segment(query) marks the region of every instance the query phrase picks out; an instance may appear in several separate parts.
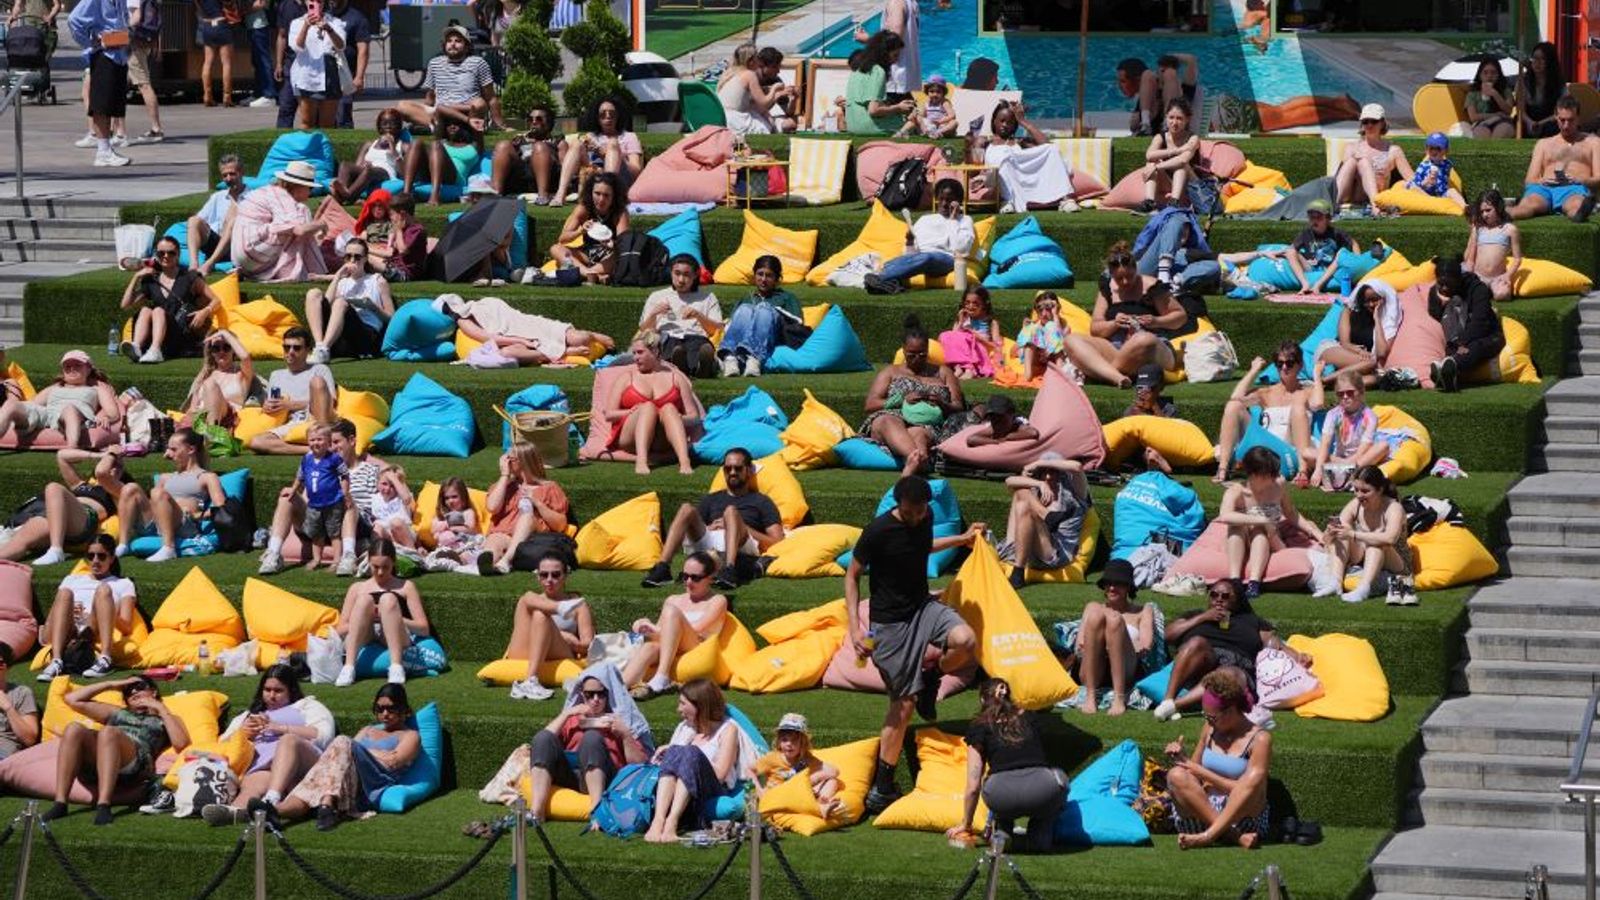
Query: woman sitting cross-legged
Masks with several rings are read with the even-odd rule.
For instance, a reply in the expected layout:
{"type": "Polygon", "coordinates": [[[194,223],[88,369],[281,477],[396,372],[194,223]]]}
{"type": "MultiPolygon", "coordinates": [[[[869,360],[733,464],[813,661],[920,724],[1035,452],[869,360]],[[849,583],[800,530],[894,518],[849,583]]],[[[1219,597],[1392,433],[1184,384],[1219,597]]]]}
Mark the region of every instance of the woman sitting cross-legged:
{"type": "Polygon", "coordinates": [[[311,769],[323,749],[335,737],[335,722],[332,713],[315,698],[304,694],[299,677],[290,665],[279,664],[268,667],[261,676],[257,690],[246,711],[233,718],[221,736],[224,741],[241,731],[252,746],[253,758],[240,779],[239,792],[232,804],[206,804],[200,811],[203,820],[211,826],[242,825],[249,819],[245,807],[257,797],[275,805],[311,769]]]}
{"type": "Polygon", "coordinates": [[[1250,707],[1249,693],[1239,672],[1221,669],[1204,676],[1200,701],[1206,721],[1194,750],[1187,757],[1181,736],[1166,747],[1171,764],[1166,781],[1175,806],[1174,819],[1178,831],[1180,849],[1200,848],[1225,840],[1250,850],[1257,847],[1268,831],[1268,774],[1272,745],[1271,734],[1245,717],[1250,707]]]}
{"type": "Polygon", "coordinates": [[[318,831],[327,831],[337,827],[342,818],[363,818],[373,813],[384,790],[395,785],[416,760],[421,750],[420,736],[413,725],[407,693],[403,684],[386,683],[378,688],[371,711],[378,721],[359,730],[354,737],[335,736],[316,762],[287,796],[275,803],[262,798],[250,801],[246,810],[252,816],[257,809],[266,812],[268,822],[278,828],[282,820],[294,821],[314,815],[318,831]]]}
{"type": "Polygon", "coordinates": [[[1214,581],[1208,589],[1209,604],[1205,609],[1188,612],[1166,626],[1165,639],[1175,648],[1173,669],[1164,697],[1154,710],[1155,718],[1162,721],[1178,718],[1180,709],[1189,709],[1200,703],[1201,691],[1191,691],[1179,698],[1178,691],[1195,685],[1204,675],[1218,668],[1232,667],[1244,672],[1248,680],[1253,680],[1256,657],[1263,648],[1281,649],[1306,667],[1311,665],[1311,657],[1283,644],[1268,621],[1259,617],[1244,595],[1243,587],[1236,579],[1227,578],[1214,581]]]}
{"type": "Polygon", "coordinates": [[[335,682],[338,687],[350,686],[355,680],[355,662],[361,648],[370,643],[381,643],[388,649],[390,662],[387,675],[389,683],[403,684],[406,679],[402,658],[407,647],[419,639],[431,635],[431,627],[421,596],[414,583],[396,576],[394,570],[396,551],[393,542],[387,539],[371,541],[368,552],[369,578],[353,583],[347,591],[334,629],[343,637],[345,660],[335,682]]]}
{"type": "Polygon", "coordinates": [[[1224,495],[1217,520],[1227,526],[1226,546],[1230,579],[1243,580],[1245,600],[1252,600],[1260,595],[1271,554],[1284,549],[1286,537],[1295,530],[1302,532],[1313,542],[1319,542],[1324,538],[1317,526],[1297,511],[1281,473],[1281,461],[1277,453],[1259,445],[1247,451],[1243,459],[1244,482],[1229,485],[1224,495]]]}
{"type": "Polygon", "coordinates": [[[729,716],[723,692],[713,681],[702,678],[684,683],[676,706],[681,719],[668,744],[656,752],[655,761],[660,767],[653,819],[643,839],[653,843],[677,842],[680,825],[685,819],[696,829],[709,827],[716,800],[733,792],[743,774],[740,767],[741,747],[739,725],[729,716]]]}
{"type": "Polygon", "coordinates": [[[555,692],[541,684],[537,676],[538,669],[546,662],[585,658],[595,633],[592,612],[584,597],[569,594],[567,589],[568,563],[564,555],[550,550],[538,560],[535,571],[539,591],[527,591],[519,598],[514,612],[513,629],[504,656],[509,659],[527,659],[527,670],[524,679],[511,684],[511,699],[542,701],[553,697],[555,692]]]}
{"type": "Polygon", "coordinates": [[[73,712],[103,726],[97,732],[79,720],[69,723],[61,736],[61,747],[57,762],[55,802],[40,818],[48,822],[68,814],[67,799],[74,781],[81,778],[93,785],[96,793],[94,825],[112,825],[111,800],[118,788],[143,787],[155,776],[155,760],[168,746],[181,753],[191,741],[184,723],[165,706],[155,683],[142,675],[113,682],[90,684],[69,691],[62,699],[73,712]],[[127,707],[123,708],[91,699],[105,690],[119,690],[127,707]]]}
{"type": "Polygon", "coordinates": [[[1326,530],[1325,543],[1336,562],[1342,586],[1344,575],[1360,566],[1360,576],[1355,589],[1339,594],[1345,602],[1360,602],[1369,596],[1380,574],[1390,574],[1387,603],[1391,605],[1416,605],[1418,601],[1412,583],[1412,556],[1407,539],[1406,513],[1389,478],[1377,466],[1364,466],[1356,471],[1352,483],[1354,495],[1326,530]]]}
{"type": "Polygon", "coordinates": [[[530,795],[529,812],[542,822],[547,817],[549,797],[555,786],[575,788],[588,796],[592,805],[598,802],[609,782],[625,764],[648,762],[651,752],[648,723],[627,694],[614,695],[602,678],[586,673],[572,686],[564,708],[545,727],[536,732],[531,741],[529,771],[530,795]],[[568,754],[576,756],[575,768],[568,754]]]}
{"type": "Polygon", "coordinates": [[[1038,714],[1021,709],[1011,698],[1009,682],[996,678],[985,682],[979,691],[980,707],[964,736],[967,747],[967,776],[961,824],[952,827],[945,833],[951,841],[975,834],[974,818],[980,793],[993,816],[995,833],[1011,835],[1016,818],[1028,819],[1027,836],[1017,849],[1045,852],[1053,846],[1055,822],[1066,800],[1067,776],[1060,768],[1049,765],[1037,723],[1038,714]]]}
{"type": "Polygon", "coordinates": [[[707,640],[715,639],[725,625],[728,603],[725,596],[713,590],[711,580],[718,567],[716,559],[709,553],[699,551],[686,556],[681,575],[685,593],[669,596],[663,603],[660,615],[655,622],[642,618],[634,622],[631,631],[644,635],[644,641],[634,649],[623,670],[624,679],[636,699],[646,700],[667,692],[671,687],[674,666],[678,658],[707,640]],[[655,674],[646,681],[644,677],[654,662],[655,674]]]}

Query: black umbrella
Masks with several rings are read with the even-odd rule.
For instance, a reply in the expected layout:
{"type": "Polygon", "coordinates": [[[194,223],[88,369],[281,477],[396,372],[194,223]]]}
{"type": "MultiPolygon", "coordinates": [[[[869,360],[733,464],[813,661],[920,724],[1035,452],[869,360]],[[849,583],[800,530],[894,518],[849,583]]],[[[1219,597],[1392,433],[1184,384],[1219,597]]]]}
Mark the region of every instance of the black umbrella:
{"type": "Polygon", "coordinates": [[[484,259],[505,241],[514,228],[515,219],[522,209],[522,200],[516,198],[484,197],[447,226],[432,252],[429,269],[441,272],[445,281],[453,282],[479,269],[484,259]]]}

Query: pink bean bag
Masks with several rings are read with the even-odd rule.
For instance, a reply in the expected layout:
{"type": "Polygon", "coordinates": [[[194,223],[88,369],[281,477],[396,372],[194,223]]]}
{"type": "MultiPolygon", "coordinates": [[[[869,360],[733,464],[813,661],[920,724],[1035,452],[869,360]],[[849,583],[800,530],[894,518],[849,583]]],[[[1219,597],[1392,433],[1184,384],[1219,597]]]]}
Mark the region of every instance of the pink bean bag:
{"type": "MultiPolygon", "coordinates": [[[[66,446],[65,436],[58,429],[45,429],[31,434],[20,435],[14,430],[8,432],[0,441],[0,450],[39,451],[55,451],[66,446]]],[[[92,426],[88,431],[90,449],[103,449],[117,442],[119,436],[116,431],[92,426]]]]}
{"type": "MultiPolygon", "coordinates": [[[[930,186],[941,177],[935,166],[948,163],[948,158],[937,144],[905,143],[885,140],[869,142],[858,147],[855,152],[855,176],[860,198],[867,199],[875,197],[881,187],[883,179],[889,167],[903,160],[915,158],[921,159],[927,166],[927,180],[930,186]]],[[[925,191],[919,208],[930,208],[931,191],[925,191]]]]}
{"type": "MultiPolygon", "coordinates": [[[[596,370],[593,391],[593,407],[587,439],[580,449],[579,458],[586,461],[598,460],[631,462],[636,458],[631,449],[607,447],[614,427],[606,418],[612,408],[611,394],[618,380],[629,378],[637,369],[630,364],[604,367],[596,370]]],[[[704,434],[700,419],[688,421],[688,439],[691,444],[704,434]]],[[[652,457],[652,463],[666,463],[675,460],[669,449],[652,457]]]]}
{"type": "Polygon", "coordinates": [[[1388,368],[1409,368],[1416,372],[1423,387],[1431,389],[1434,385],[1430,376],[1430,365],[1445,356],[1445,340],[1441,324],[1428,314],[1427,295],[1433,284],[1431,281],[1411,287],[1399,293],[1402,315],[1400,327],[1391,346],[1387,362],[1388,368]]]}
{"type": "Polygon", "coordinates": [[[1056,451],[1066,458],[1080,460],[1086,469],[1098,467],[1106,456],[1106,446],[1100,422],[1089,399],[1081,387],[1066,377],[1059,368],[1051,367],[1046,372],[1043,385],[1036,397],[1028,417],[1031,425],[1039,431],[1039,438],[1029,441],[1014,441],[969,448],[966,442],[968,436],[988,426],[982,423],[964,429],[943,442],[938,449],[949,458],[962,464],[986,470],[1020,472],[1025,465],[1036,460],[1043,451],[1056,451]]]}
{"type": "MultiPolygon", "coordinates": [[[[1242,172],[1248,163],[1242,151],[1233,145],[1222,141],[1201,140],[1197,168],[1207,170],[1220,180],[1231,178],[1242,172]]],[[[1100,201],[1102,208],[1125,209],[1135,209],[1145,198],[1145,183],[1140,171],[1136,169],[1123,177],[1100,201]]]]}
{"type": "Polygon", "coordinates": [[[708,125],[684,137],[659,155],[649,160],[629,190],[629,201],[640,203],[721,203],[726,196],[728,184],[725,163],[732,154],[733,134],[727,128],[708,125]]]}
{"type": "MultiPolygon", "coordinates": [[[[24,749],[0,761],[0,794],[49,800],[54,797],[57,762],[62,744],[60,740],[51,740],[24,749]]],[[[130,784],[117,789],[112,798],[113,805],[125,805],[137,803],[145,799],[144,784],[130,784]]],[[[94,792],[80,780],[74,780],[67,801],[72,804],[85,805],[94,803],[94,792]]],[[[170,766],[170,756],[164,754],[162,758],[170,766]]],[[[157,769],[164,768],[159,760],[157,769]]]]}
{"type": "MultiPolygon", "coordinates": [[[[830,661],[822,679],[823,687],[872,693],[886,693],[886,688],[880,672],[871,660],[867,660],[864,665],[859,665],[854,647],[847,638],[830,661]]],[[[960,692],[970,686],[976,677],[976,663],[960,672],[942,675],[938,696],[941,700],[960,692]]],[[[940,651],[930,647],[924,657],[925,663],[930,664],[938,659],[940,651]]],[[[868,601],[862,600],[863,608],[868,601]]]]}
{"type": "MultiPolygon", "coordinates": [[[[1197,575],[1209,582],[1229,576],[1226,546],[1227,524],[1212,522],[1174,565],[1168,574],[1197,575]]],[[[1303,533],[1295,531],[1285,540],[1287,547],[1271,555],[1262,583],[1276,590],[1300,590],[1308,583],[1312,570],[1308,552],[1312,545],[1309,539],[1303,533]]]]}
{"type": "Polygon", "coordinates": [[[22,563],[10,561],[0,561],[0,641],[11,647],[13,660],[25,660],[37,641],[39,626],[32,612],[33,583],[31,567],[22,563]]]}

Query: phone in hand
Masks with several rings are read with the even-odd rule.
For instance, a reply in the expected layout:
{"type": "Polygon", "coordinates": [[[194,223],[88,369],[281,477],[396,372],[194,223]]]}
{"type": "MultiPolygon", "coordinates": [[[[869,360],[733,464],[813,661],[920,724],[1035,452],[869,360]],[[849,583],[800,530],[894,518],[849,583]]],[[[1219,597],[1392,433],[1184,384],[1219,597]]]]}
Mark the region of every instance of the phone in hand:
{"type": "Polygon", "coordinates": [[[579,727],[585,729],[602,729],[608,726],[608,717],[596,717],[586,716],[579,719],[579,727]]]}
{"type": "Polygon", "coordinates": [[[269,389],[269,399],[275,401],[281,399],[282,391],[280,387],[274,386],[269,389]]]}

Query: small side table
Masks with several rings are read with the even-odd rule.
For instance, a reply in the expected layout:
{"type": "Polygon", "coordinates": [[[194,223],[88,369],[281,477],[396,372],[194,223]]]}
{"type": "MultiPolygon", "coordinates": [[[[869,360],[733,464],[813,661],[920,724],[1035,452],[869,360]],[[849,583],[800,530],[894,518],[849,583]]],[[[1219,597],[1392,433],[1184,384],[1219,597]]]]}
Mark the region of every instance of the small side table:
{"type": "MultiPolygon", "coordinates": [[[[756,171],[778,167],[784,169],[787,176],[790,161],[759,157],[751,157],[742,159],[731,159],[726,162],[727,184],[725,198],[725,207],[738,207],[741,199],[736,192],[738,175],[741,171],[747,174],[743,202],[745,209],[750,209],[755,198],[751,185],[751,175],[756,171]]],[[[784,180],[784,189],[780,195],[785,206],[790,205],[789,180],[786,176],[784,180]]],[[[762,199],[773,199],[773,195],[768,194],[762,199]]]]}
{"type": "Polygon", "coordinates": [[[991,198],[986,200],[974,201],[970,198],[970,182],[973,175],[997,171],[995,166],[979,163],[953,163],[933,166],[935,172],[951,171],[957,173],[962,186],[962,196],[963,212],[970,206],[979,205],[989,208],[999,208],[999,193],[997,184],[991,198]]]}

